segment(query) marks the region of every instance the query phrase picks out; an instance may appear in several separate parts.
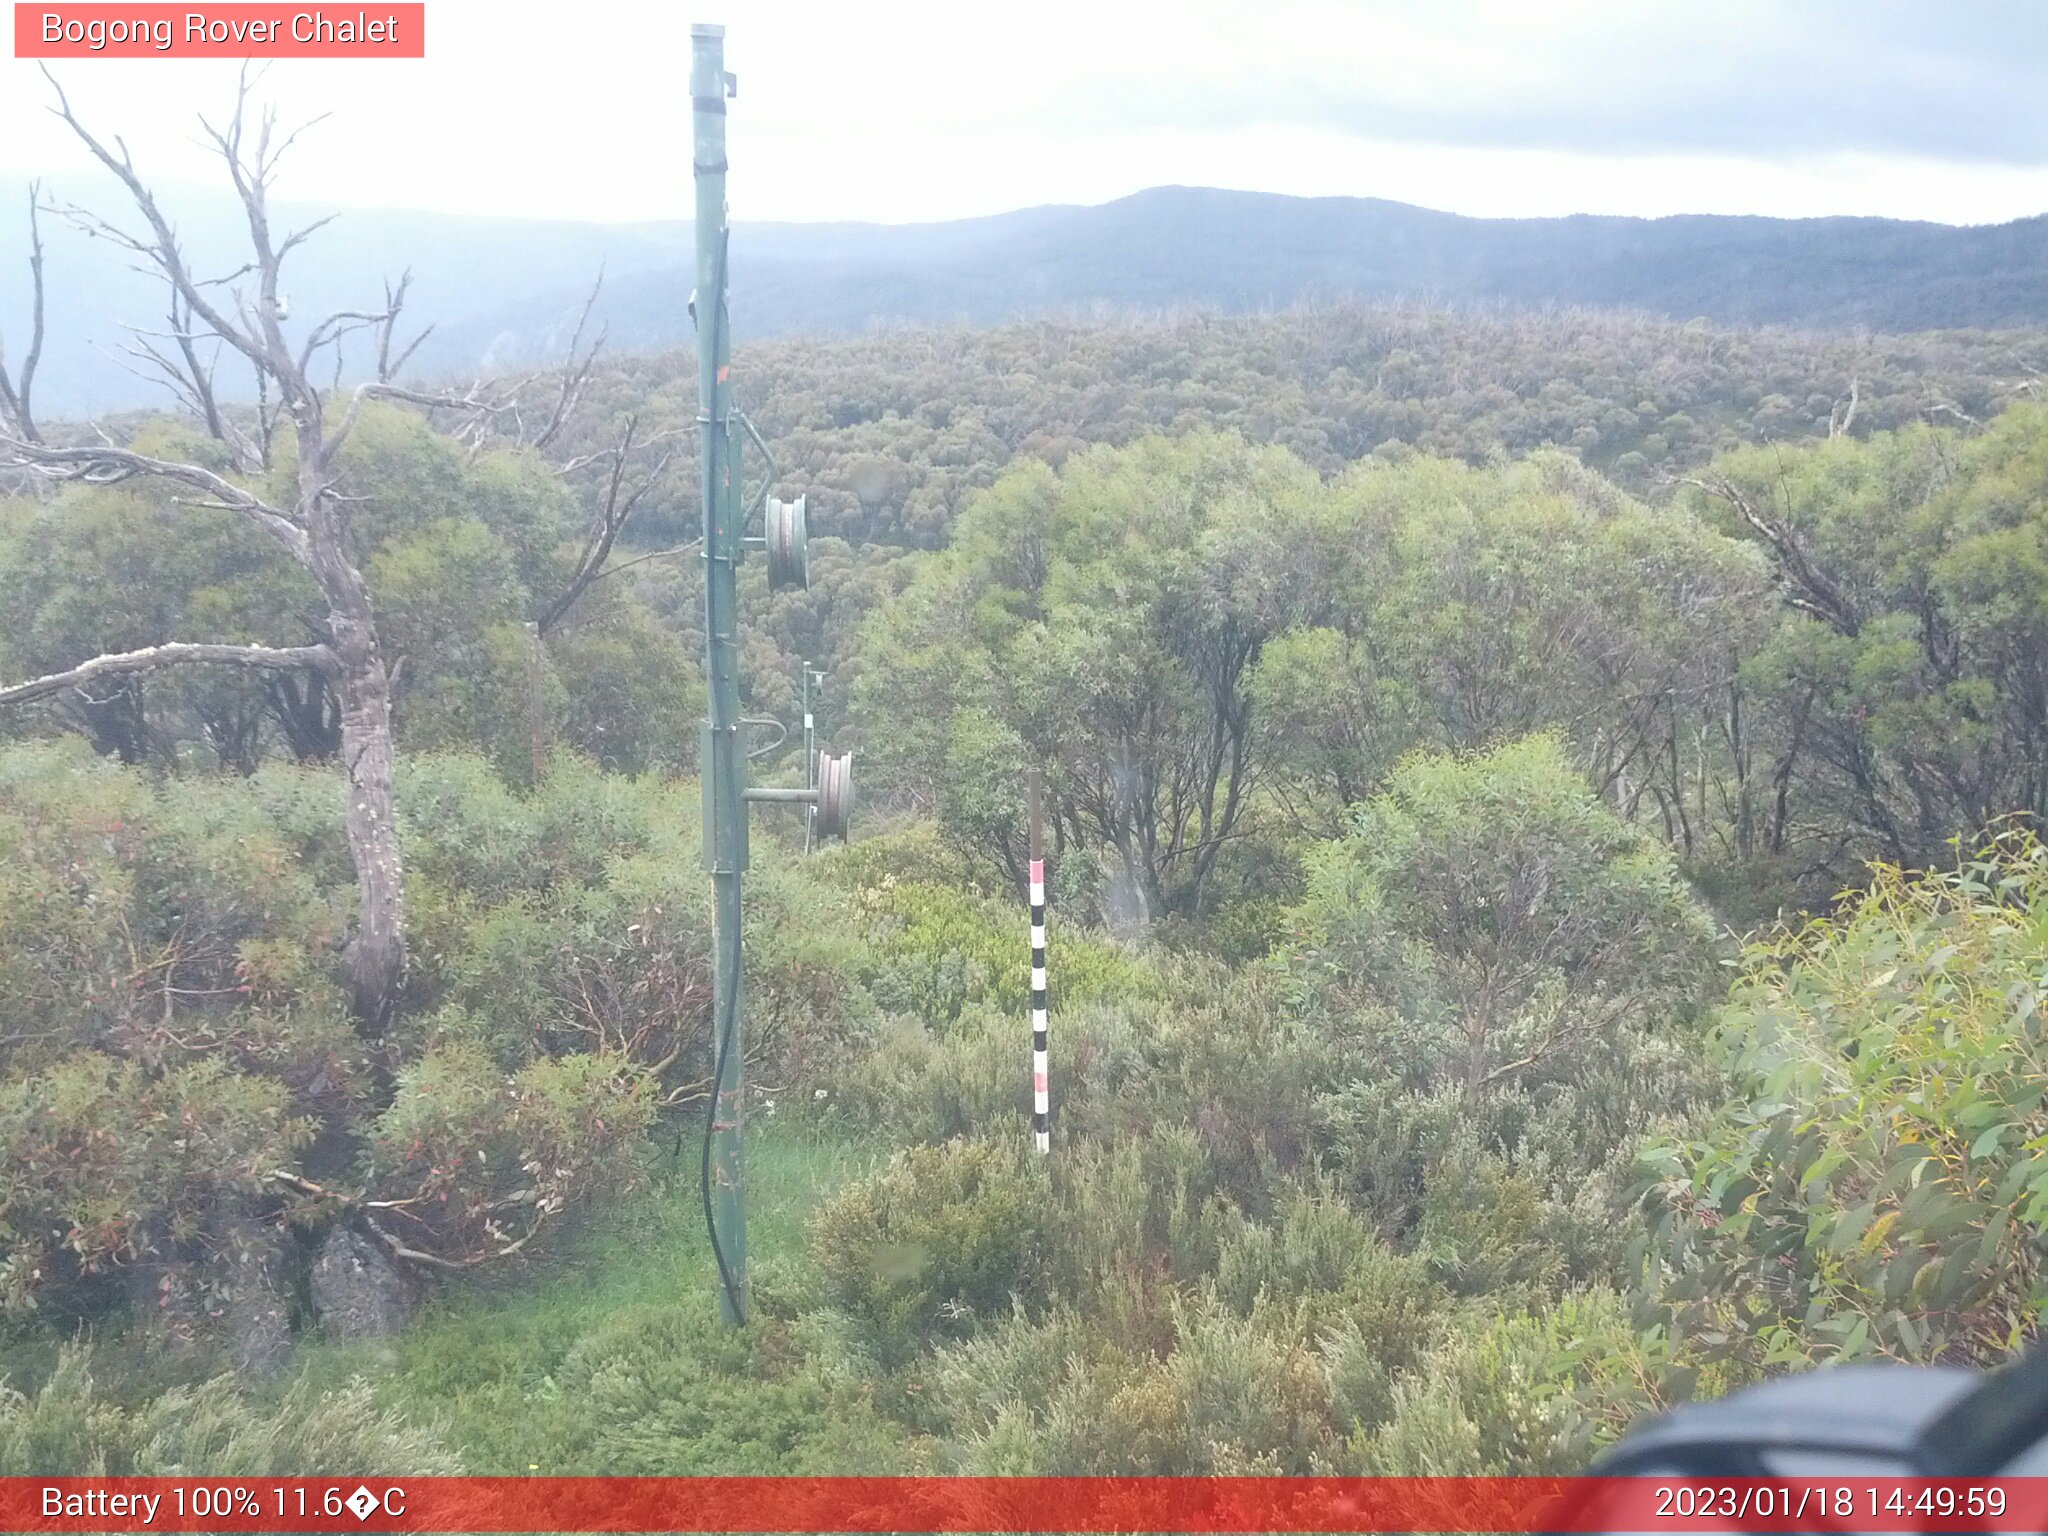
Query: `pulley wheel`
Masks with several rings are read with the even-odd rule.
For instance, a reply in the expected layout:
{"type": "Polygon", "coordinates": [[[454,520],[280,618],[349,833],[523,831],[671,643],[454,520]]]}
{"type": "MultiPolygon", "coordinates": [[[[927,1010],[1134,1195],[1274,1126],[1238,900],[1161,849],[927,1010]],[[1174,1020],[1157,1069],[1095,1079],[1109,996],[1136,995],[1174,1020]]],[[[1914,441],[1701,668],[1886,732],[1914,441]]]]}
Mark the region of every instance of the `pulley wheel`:
{"type": "Polygon", "coordinates": [[[765,506],[765,538],[770,588],[777,591],[800,590],[808,586],[808,543],[806,497],[801,494],[792,500],[770,497],[765,506]]]}
{"type": "Polygon", "coordinates": [[[848,839],[853,792],[851,774],[851,752],[843,755],[820,753],[815,829],[819,838],[838,837],[842,842],[848,839]]]}

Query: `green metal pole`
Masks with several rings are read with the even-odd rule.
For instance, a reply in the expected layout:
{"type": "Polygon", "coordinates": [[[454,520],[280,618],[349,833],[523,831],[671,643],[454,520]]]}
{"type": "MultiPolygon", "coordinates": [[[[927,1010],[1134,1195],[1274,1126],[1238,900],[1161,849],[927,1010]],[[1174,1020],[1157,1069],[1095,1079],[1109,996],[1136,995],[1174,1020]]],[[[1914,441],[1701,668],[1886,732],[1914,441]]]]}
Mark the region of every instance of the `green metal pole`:
{"type": "Polygon", "coordinates": [[[741,1024],[741,883],[747,863],[747,818],[738,688],[736,567],[742,547],[731,425],[730,330],[727,311],[726,102],[732,84],[723,67],[723,27],[700,24],[692,27],[692,73],[700,448],[706,599],[708,713],[699,760],[704,792],[706,862],[715,886],[714,1036],[716,1066],[706,1164],[708,1218],[718,1267],[721,1319],[731,1327],[747,1321],[747,1297],[743,1146],[744,1042],[741,1024]]]}

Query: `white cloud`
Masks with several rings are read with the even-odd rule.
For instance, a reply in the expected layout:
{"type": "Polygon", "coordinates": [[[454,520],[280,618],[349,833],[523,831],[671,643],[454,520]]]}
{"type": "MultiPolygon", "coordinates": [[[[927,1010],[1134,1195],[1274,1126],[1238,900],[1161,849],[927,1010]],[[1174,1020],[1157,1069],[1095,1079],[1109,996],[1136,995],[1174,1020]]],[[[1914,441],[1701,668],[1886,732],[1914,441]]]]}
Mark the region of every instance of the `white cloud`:
{"type": "MultiPolygon", "coordinates": [[[[1945,51],[1880,0],[1836,12],[1866,24],[1832,29],[1822,6],[1618,4],[1597,0],[1383,4],[1354,0],[1195,0],[1179,5],[1044,0],[1028,8],[878,0],[727,0],[728,60],[742,84],[731,118],[734,214],[742,219],[937,219],[1050,202],[1097,202],[1162,182],[1383,197],[1475,214],[1738,212],[1785,214],[1864,213],[1983,223],[2048,210],[2048,166],[2000,145],[1997,113],[2018,72],[2044,67],[2023,48],[1991,88],[1996,52],[1973,34],[1945,51]],[[1796,144],[1756,143],[1779,129],[1689,119],[1752,98],[1766,100],[1796,144]],[[1918,100],[1864,99],[1890,82],[1918,100]],[[2001,151],[1962,154],[1963,139],[2001,151]]],[[[689,9],[616,0],[430,0],[426,61],[280,61],[266,81],[288,119],[332,112],[286,167],[283,194],[353,204],[616,220],[687,216],[689,9]]],[[[176,58],[67,62],[61,75],[89,122],[126,135],[139,163],[164,182],[212,179],[192,118],[227,101],[233,66],[176,58]]],[[[90,169],[82,151],[43,110],[48,93],[32,62],[0,60],[0,172],[59,174],[90,169]]]]}

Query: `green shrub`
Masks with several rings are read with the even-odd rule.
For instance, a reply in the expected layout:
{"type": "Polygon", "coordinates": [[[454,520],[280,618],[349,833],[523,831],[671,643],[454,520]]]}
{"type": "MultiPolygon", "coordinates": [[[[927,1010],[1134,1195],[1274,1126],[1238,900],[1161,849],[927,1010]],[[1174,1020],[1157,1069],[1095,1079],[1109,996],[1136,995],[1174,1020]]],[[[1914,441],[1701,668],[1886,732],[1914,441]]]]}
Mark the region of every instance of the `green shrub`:
{"type": "Polygon", "coordinates": [[[530,815],[519,798],[481,757],[465,754],[411,753],[402,758],[398,786],[409,876],[460,892],[477,904],[490,907],[540,883],[535,858],[535,832],[530,815]]]}
{"type": "Polygon", "coordinates": [[[1559,1279],[1560,1257],[1542,1238],[1546,1212],[1543,1192],[1501,1158],[1465,1140],[1450,1149],[1431,1166],[1414,1239],[1415,1251],[1427,1261],[1432,1272],[1459,1295],[1502,1298],[1553,1289],[1559,1279]]]}
{"type": "Polygon", "coordinates": [[[280,1086],[205,1059],[152,1077],[134,1063],[83,1052],[42,1073],[0,1084],[0,1293],[0,1307],[28,1310],[41,1295],[67,1282],[148,1256],[181,1254],[200,1242],[215,1242],[246,1205],[275,1197],[268,1173],[290,1165],[312,1127],[292,1117],[280,1086]]]}
{"type": "MultiPolygon", "coordinates": [[[[410,972],[398,1015],[379,1039],[364,1039],[349,1016],[336,962],[356,893],[338,822],[339,774],[271,766],[245,780],[196,776],[165,784],[93,757],[76,741],[0,749],[0,1129],[10,1159],[0,1178],[0,1287],[14,1308],[49,1300],[96,1315],[122,1305],[122,1288],[93,1279],[136,1260],[198,1262],[227,1249],[221,1233],[242,1222],[327,1221],[359,1199],[384,1200],[391,1243],[461,1264],[503,1251],[632,1182],[644,1131],[663,1106],[689,1107],[709,1070],[710,910],[693,840],[695,797],[685,788],[624,779],[562,752],[542,785],[517,795],[475,755],[408,757],[400,795],[413,917],[410,972]]],[[[844,899],[764,848],[750,903],[749,1031],[765,1081],[834,1076],[863,1042],[873,1014],[856,976],[858,936],[844,899]]]]}
{"type": "Polygon", "coordinates": [[[1685,890],[1670,852],[1621,820],[1593,794],[1550,737],[1534,737],[1468,756],[1413,756],[1396,767],[1383,793],[1356,812],[1357,831],[1310,857],[1309,891],[1278,964],[1290,1010],[1319,1025],[1328,1059],[1312,1097],[1313,1143],[1344,1189],[1396,1243],[1424,1247],[1444,1278],[1467,1295],[1510,1286],[1529,1299],[1565,1280],[1610,1276],[1623,1260],[1614,1232],[1629,1198],[1623,1170],[1644,1132],[1692,1113],[1714,1086],[1699,1058],[1695,1017],[1710,970],[1707,916],[1685,890]]]}
{"type": "Polygon", "coordinates": [[[867,836],[838,847],[827,847],[817,862],[822,873],[849,892],[918,884],[974,889],[975,860],[941,836],[932,822],[920,820],[895,830],[867,836]]]}
{"type": "Polygon", "coordinates": [[[1061,1043],[1072,1086],[1062,1100],[1070,1133],[1096,1140],[1142,1135],[1163,1123],[1186,1124],[1197,1138],[1213,1186],[1248,1208],[1265,1208],[1274,1184],[1311,1156],[1316,1092],[1326,1085],[1333,1065],[1333,1049],[1318,1021],[1291,1015],[1264,967],[1230,978],[1211,963],[1183,957],[1167,974],[1176,986],[1171,998],[1140,998],[1115,1010],[1081,1015],[1079,1032],[1054,1018],[1055,1040],[1061,1043]]]}
{"type": "Polygon", "coordinates": [[[1073,1299],[1121,1347],[1139,1350],[1164,1348],[1173,1335],[1176,1304],[1182,1287],[1214,1270],[1228,1205],[1218,1193],[1216,1172],[1198,1132],[1183,1121],[1163,1119],[1146,1135],[1129,1134],[1109,1141],[1073,1140],[1063,1144],[1052,1174],[1058,1195],[1055,1294],[1073,1299]]]}
{"type": "Polygon", "coordinates": [[[1281,1308],[1255,1308],[1249,1317],[1202,1309],[1182,1317],[1177,1346],[1165,1366],[1185,1429],[1186,1452],[1158,1470],[1213,1475],[1301,1475],[1327,1469],[1338,1442],[1332,1431],[1329,1385],[1318,1360],[1299,1336],[1298,1318],[1281,1308]]]}
{"type": "Polygon", "coordinates": [[[1595,1449],[1615,1438],[1639,1414],[1669,1405],[1664,1392],[1685,1395],[1677,1387],[1659,1385],[1665,1363],[1657,1340],[1638,1338],[1622,1301],[1613,1291],[1597,1290],[1572,1296],[1540,1314],[1476,1315],[1444,1329],[1433,1347],[1394,1386],[1391,1412],[1378,1427],[1354,1436],[1346,1456],[1354,1471],[1373,1476],[1565,1475],[1582,1472],[1595,1449]]]}
{"type": "Polygon", "coordinates": [[[1037,1301],[1047,1268],[1051,1214],[1049,1182],[1020,1133],[998,1141],[957,1141],[900,1151],[882,1170],[845,1186],[813,1218],[813,1252],[839,1303],[872,1326],[884,1357],[900,1361],[934,1340],[966,1334],[979,1320],[1007,1316],[1013,1297],[1037,1301]]]}
{"type": "Polygon", "coordinates": [[[1027,1471],[1040,1465],[1036,1454],[1014,1470],[997,1465],[1007,1453],[994,1441],[1005,1418],[1028,1420],[1046,1412],[1061,1395],[1078,1365],[1106,1348],[1101,1333],[1068,1302],[1055,1302],[1036,1318],[1020,1306],[1008,1317],[987,1319],[984,1327],[968,1338],[941,1343],[919,1363],[912,1384],[918,1423],[948,1439],[950,1452],[963,1470],[972,1467],[992,1475],[1008,1470],[1027,1471]]]}
{"type": "Polygon", "coordinates": [[[301,862],[293,843],[241,781],[195,780],[171,792],[155,790],[140,775],[93,759],[76,743],[23,745],[0,753],[0,1036],[13,1071],[55,1062],[73,1049],[103,1049],[158,1064],[224,1048],[234,1057],[251,1010],[293,1005],[317,1014],[340,1007],[331,967],[341,931],[338,905],[301,862]]]}
{"type": "Polygon", "coordinates": [[[532,1060],[509,1078],[484,1049],[451,1042],[421,1056],[401,1074],[392,1103],[369,1127],[368,1178],[380,1194],[405,1201],[403,1235],[424,1251],[452,1258],[518,1249],[565,1209],[629,1190],[636,1184],[642,1137],[653,1116],[654,1085],[617,1059],[588,1054],[532,1060]]]}
{"type": "Polygon", "coordinates": [[[1886,867],[1835,915],[1749,945],[1746,968],[1715,1031],[1716,1046],[1735,1082],[1734,1097],[1697,1139],[1659,1141],[1646,1152],[1655,1227],[1652,1273],[1678,1329],[1754,1366],[1864,1357],[1996,1363],[2034,1334],[2048,1300],[2040,1254],[2048,1219],[2048,1069],[2041,1018],[2048,1001],[2048,848],[2015,834],[1950,872],[1913,877],[1886,867]]]}
{"type": "Polygon", "coordinates": [[[1451,1302],[1422,1259],[1392,1252],[1367,1217],[1345,1205],[1328,1187],[1291,1193],[1273,1226],[1256,1224],[1233,1212],[1221,1236],[1211,1293],[1216,1303],[1238,1316],[1261,1318],[1269,1329],[1285,1325],[1297,1343],[1315,1349],[1325,1375],[1333,1422],[1342,1433],[1380,1421],[1389,1409],[1394,1376],[1410,1367],[1429,1343],[1451,1302]]]}
{"type": "Polygon", "coordinates": [[[691,645],[702,641],[683,637],[636,602],[592,601],[617,596],[600,590],[582,603],[568,624],[551,632],[546,643],[548,671],[559,682],[563,739],[570,746],[613,773],[694,772],[705,693],[691,645]]]}
{"type": "Polygon", "coordinates": [[[1365,1216],[1343,1203],[1328,1187],[1291,1191],[1273,1226],[1258,1224],[1233,1211],[1223,1227],[1214,1272],[1214,1294],[1222,1306],[1247,1317],[1260,1304],[1299,1308],[1303,1337],[1311,1342],[1343,1324],[1369,1332],[1379,1357],[1393,1370],[1402,1367],[1424,1343],[1437,1315],[1449,1305],[1449,1298],[1422,1258],[1393,1251],[1365,1216]]]}
{"type": "Polygon", "coordinates": [[[1275,1323],[1263,1307],[1249,1318],[1178,1303],[1170,1308],[1168,1344],[1162,1352],[1123,1348],[1072,1314],[1057,1312],[1039,1324],[1017,1315],[978,1339],[941,1350],[922,1379],[930,1386],[938,1419],[954,1437],[950,1454],[959,1470],[981,1475],[1223,1475],[1308,1473],[1328,1466],[1340,1442],[1331,1427],[1329,1387],[1315,1355],[1299,1341],[1291,1318],[1275,1323]]]}
{"type": "Polygon", "coordinates": [[[710,1313],[668,1313],[658,1320],[628,1316],[576,1346],[553,1381],[589,1428],[587,1457],[579,1469],[597,1475],[882,1475],[921,1469],[912,1435],[879,1412],[862,1384],[835,1377],[827,1362],[805,1357],[789,1325],[764,1315],[757,1304],[754,1320],[743,1337],[722,1328],[710,1313]]]}
{"type": "MultiPolygon", "coordinates": [[[[420,859],[411,870],[416,960],[408,986],[411,1039],[423,1041],[450,1007],[510,1070],[533,1054],[607,1053],[657,1072],[664,1093],[683,1103],[711,1071],[711,895],[700,869],[693,794],[649,780],[629,781],[563,755],[537,790],[515,797],[476,759],[442,757],[421,767],[420,859]]],[[[863,961],[843,897],[784,863],[763,840],[748,893],[746,1014],[750,1054],[770,1081],[787,1080],[793,1093],[833,1080],[872,1023],[872,1009],[856,975],[863,961]]]]}
{"type": "MultiPolygon", "coordinates": [[[[880,1027],[831,1093],[843,1122],[890,1141],[934,1143],[991,1131],[1030,1111],[1029,1024],[979,1007],[968,1010],[952,1027],[942,1033],[901,1014],[880,1027]]],[[[1063,1020],[1062,1040],[1070,1029],[1063,1020]]]]}
{"type": "MultiPolygon", "coordinates": [[[[940,1024],[952,1024],[970,1004],[985,1003],[1013,1017],[1023,1017],[1029,1003],[1029,952],[1026,909],[1021,897],[1008,904],[923,881],[895,882],[886,877],[879,884],[858,889],[855,907],[876,941],[865,983],[884,1007],[940,1024]]],[[[1163,983],[1138,956],[1108,939],[1051,918],[1048,930],[1049,969],[1055,1008],[1096,1000],[1123,1002],[1164,995],[1163,983]]]]}
{"type": "Polygon", "coordinates": [[[334,1475],[450,1475],[462,1470],[431,1428],[420,1427],[377,1405],[368,1385],[358,1379],[326,1392],[296,1382],[272,1403],[249,1397],[233,1377],[222,1376],[197,1386],[179,1388],[129,1407],[107,1395],[95,1384],[89,1350],[66,1347],[48,1379],[31,1395],[0,1385],[0,1475],[212,1477],[334,1475]]]}
{"type": "MultiPolygon", "coordinates": [[[[1488,1120],[1502,1091],[1520,1087],[1539,1095],[1571,1083],[1602,1057],[1634,1053],[1643,1037],[1670,1032],[1697,1002],[1708,973],[1707,916],[1683,888],[1670,852],[1623,822],[1590,791],[1552,738],[1534,737],[1471,756],[1415,756],[1401,762],[1383,794],[1357,811],[1357,831],[1311,858],[1308,897],[1297,914],[1289,961],[1302,1002],[1331,1016],[1357,1057],[1395,1065],[1399,1078],[1417,1092],[1455,1085],[1472,1117],[1488,1120]]],[[[1630,1081],[1637,1093],[1612,1104],[1581,1104],[1585,1155],[1592,1161],[1642,1128],[1644,1082],[1630,1081]]],[[[1512,1120],[1490,1128],[1503,1151],[1514,1144],[1519,1128],[1512,1120]]],[[[1664,1085],[1660,1109],[1681,1085],[1664,1085]]]]}

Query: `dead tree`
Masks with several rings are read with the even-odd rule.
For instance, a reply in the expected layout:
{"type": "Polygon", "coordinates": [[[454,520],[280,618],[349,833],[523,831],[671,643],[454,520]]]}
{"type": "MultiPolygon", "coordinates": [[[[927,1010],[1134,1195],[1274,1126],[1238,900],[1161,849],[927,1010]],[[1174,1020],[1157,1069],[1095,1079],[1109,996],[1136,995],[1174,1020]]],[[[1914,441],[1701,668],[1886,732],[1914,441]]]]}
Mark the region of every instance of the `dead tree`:
{"type": "MultiPolygon", "coordinates": [[[[675,458],[675,447],[665,447],[629,489],[627,483],[638,434],[638,416],[629,416],[613,446],[597,453],[573,458],[557,467],[566,476],[594,466],[600,471],[601,490],[572,573],[561,591],[544,606],[533,625],[537,639],[555,630],[595,582],[644,561],[679,552],[692,545],[642,555],[614,566],[606,564],[616,542],[640,502],[661,483],[675,458]]],[[[678,435],[672,432],[657,435],[639,446],[649,448],[678,435]]]]}
{"type": "MultiPolygon", "coordinates": [[[[61,695],[97,678],[135,676],[176,665],[229,665],[271,676],[317,676],[331,688],[338,705],[339,758],[349,783],[343,819],[357,881],[357,918],[343,957],[357,1017],[368,1034],[381,1033],[404,972],[406,913],[396,816],[390,677],[380,646],[369,591],[346,538],[348,500],[337,490],[338,460],[364,400],[377,395],[481,409],[486,402],[423,395],[394,385],[392,374],[409,349],[394,347],[405,286],[387,287],[383,307],[328,315],[293,342],[282,327],[280,277],[283,265],[319,224],[281,233],[272,226],[268,194],[280,160],[297,135],[278,132],[274,111],[252,118],[246,74],[224,128],[201,122],[234,187],[247,225],[248,261],[234,273],[208,278],[193,272],[175,230],[119,138],[107,144],[81,122],[53,77],[54,111],[126,191],[139,225],[125,227],[78,208],[57,210],[167,284],[170,332],[144,337],[142,359],[174,380],[173,393],[253,471],[268,462],[268,421],[293,435],[298,457],[292,495],[276,505],[242,483],[197,464],[151,457],[120,446],[103,431],[91,442],[57,442],[34,422],[29,395],[41,340],[39,323],[18,379],[5,388],[0,460],[58,481],[111,484],[140,479],[166,483],[178,493],[174,504],[235,512],[283,547],[311,575],[322,600],[316,644],[290,647],[209,644],[190,640],[92,659],[70,669],[0,689],[0,704],[61,695]],[[314,373],[337,359],[342,339],[360,332],[374,340],[379,376],[356,387],[336,422],[314,373]],[[231,424],[215,400],[206,352],[237,354],[255,373],[260,401],[255,430],[231,424]]],[[[35,249],[38,317],[41,312],[40,244],[35,249]]]]}
{"type": "Polygon", "coordinates": [[[41,440],[33,413],[33,386],[42,351],[45,322],[44,256],[40,232],[40,185],[32,182],[29,189],[30,268],[32,299],[29,342],[17,374],[10,378],[3,342],[0,346],[0,429],[31,443],[41,440]]]}

